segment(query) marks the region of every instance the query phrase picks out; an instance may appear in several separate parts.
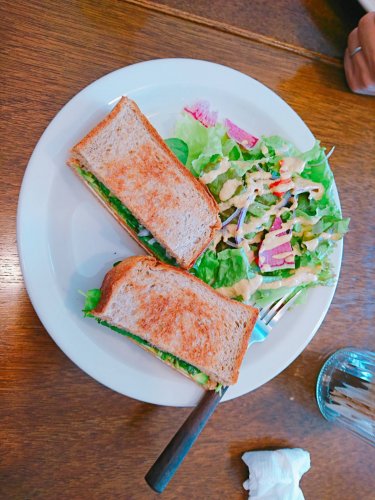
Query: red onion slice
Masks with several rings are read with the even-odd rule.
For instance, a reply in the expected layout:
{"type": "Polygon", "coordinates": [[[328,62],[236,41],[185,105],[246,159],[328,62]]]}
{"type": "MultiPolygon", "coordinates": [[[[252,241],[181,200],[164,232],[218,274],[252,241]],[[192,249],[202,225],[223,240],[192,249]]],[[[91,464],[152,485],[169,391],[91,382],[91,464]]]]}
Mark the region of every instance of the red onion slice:
{"type": "Polygon", "coordinates": [[[244,222],[245,218],[248,208],[248,206],[244,206],[240,211],[240,212],[237,224],[235,239],[236,244],[239,245],[243,238],[243,236],[238,236],[237,234],[241,229],[244,222]]]}
{"type": "Polygon", "coordinates": [[[240,208],[237,208],[234,213],[230,215],[222,224],[222,228],[226,227],[233,219],[237,217],[241,210],[240,208]]]}

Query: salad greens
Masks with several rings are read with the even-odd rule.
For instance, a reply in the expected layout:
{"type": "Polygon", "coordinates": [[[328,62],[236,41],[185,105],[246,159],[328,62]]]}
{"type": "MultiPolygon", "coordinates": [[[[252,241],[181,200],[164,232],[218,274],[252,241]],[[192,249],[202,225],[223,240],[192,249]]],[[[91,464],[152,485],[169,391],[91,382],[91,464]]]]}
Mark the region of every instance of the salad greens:
{"type": "Polygon", "coordinates": [[[210,249],[203,253],[192,270],[192,273],[214,288],[218,288],[230,286],[243,279],[250,279],[256,276],[255,269],[253,269],[243,248],[236,249],[231,248],[217,252],[210,249]]]}
{"type": "Polygon", "coordinates": [[[175,138],[165,139],[166,144],[180,161],[183,165],[186,165],[189,153],[189,150],[187,145],[183,140],[175,138]]]}
{"type": "Polygon", "coordinates": [[[334,279],[329,260],[336,241],[348,231],[349,219],[343,218],[333,196],[333,177],[325,151],[317,141],[308,152],[302,152],[288,141],[278,136],[261,137],[253,148],[248,148],[228,135],[229,131],[220,122],[208,127],[185,111],[177,122],[174,139],[169,141],[169,147],[177,154],[174,148],[175,138],[183,141],[188,148],[186,165],[193,175],[205,183],[219,205],[223,227],[221,236],[201,255],[191,272],[216,289],[230,287],[242,280],[260,276],[257,289],[253,291],[250,302],[257,306],[263,306],[280,298],[288,291],[306,289],[312,286],[333,284],[334,279]],[[287,239],[294,263],[287,265],[281,260],[285,253],[277,242],[280,235],[287,239]],[[265,239],[267,234],[272,237],[274,248],[265,252],[265,239]],[[272,235],[273,224],[279,224],[280,229],[272,235]],[[213,175],[206,182],[208,171],[213,175]],[[232,217],[229,225],[224,221],[232,217]],[[224,162],[230,163],[222,169],[224,162]]]}

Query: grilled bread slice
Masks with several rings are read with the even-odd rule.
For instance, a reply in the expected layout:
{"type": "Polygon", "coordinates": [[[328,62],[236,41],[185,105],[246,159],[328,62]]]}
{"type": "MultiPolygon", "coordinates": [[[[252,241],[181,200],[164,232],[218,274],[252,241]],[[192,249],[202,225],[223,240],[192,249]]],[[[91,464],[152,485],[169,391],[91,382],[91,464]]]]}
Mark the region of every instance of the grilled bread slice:
{"type": "Polygon", "coordinates": [[[257,310],[252,307],[224,297],[203,282],[185,271],[160,262],[152,257],[129,257],[111,269],[106,275],[101,288],[100,302],[89,313],[108,326],[121,331],[130,332],[132,339],[140,339],[144,342],[143,347],[154,352],[160,358],[194,379],[207,388],[214,389],[218,384],[231,385],[237,382],[240,367],[258,314],[257,310]]]}
{"type": "MultiPolygon", "coordinates": [[[[212,240],[217,229],[221,227],[218,205],[209,192],[174,155],[134,102],[123,96],[118,103],[105,119],[96,126],[91,132],[72,148],[72,155],[68,163],[87,182],[88,174],[103,187],[101,191],[92,187],[96,185],[89,182],[89,186],[130,234],[139,242],[137,230],[124,220],[123,210],[118,211],[118,201],[139,222],[181,267],[189,268],[212,240]],[[103,190],[108,194],[103,199],[103,190]]],[[[148,252],[156,254],[151,245],[143,246],[148,252]]]]}

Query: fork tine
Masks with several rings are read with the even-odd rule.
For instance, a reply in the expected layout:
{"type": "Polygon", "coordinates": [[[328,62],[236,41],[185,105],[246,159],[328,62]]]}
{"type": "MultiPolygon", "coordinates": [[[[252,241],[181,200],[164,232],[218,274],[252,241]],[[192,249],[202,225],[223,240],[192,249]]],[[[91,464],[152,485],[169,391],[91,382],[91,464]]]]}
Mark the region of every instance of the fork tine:
{"type": "Polygon", "coordinates": [[[287,294],[277,301],[271,304],[270,305],[266,314],[262,316],[262,320],[267,324],[270,322],[277,312],[283,305],[285,303],[286,303],[291,294],[287,294]]]}
{"type": "Polygon", "coordinates": [[[297,291],[299,292],[293,294],[293,293],[287,298],[283,305],[269,321],[267,325],[271,328],[273,328],[278,321],[282,318],[285,313],[294,303],[300,294],[301,294],[302,290],[297,291]]]}
{"type": "Polygon", "coordinates": [[[302,290],[300,290],[296,293],[294,292],[287,294],[276,302],[269,305],[261,309],[253,334],[250,339],[249,346],[254,343],[263,341],[268,335],[274,326],[282,317],[289,308],[295,301],[300,294],[302,290]]]}
{"type": "Polygon", "coordinates": [[[261,321],[264,318],[270,309],[272,307],[273,303],[271,303],[266,306],[260,309],[259,318],[261,321]]]}

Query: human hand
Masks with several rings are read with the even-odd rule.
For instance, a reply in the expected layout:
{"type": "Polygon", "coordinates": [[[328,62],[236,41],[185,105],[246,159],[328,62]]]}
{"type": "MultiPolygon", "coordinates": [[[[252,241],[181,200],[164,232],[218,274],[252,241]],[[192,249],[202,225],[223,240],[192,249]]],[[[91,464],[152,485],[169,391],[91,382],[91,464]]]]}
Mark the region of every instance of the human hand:
{"type": "Polygon", "coordinates": [[[375,12],[370,12],[360,19],[358,26],[349,34],[347,47],[344,58],[344,65],[346,77],[349,86],[352,91],[360,94],[375,95],[375,12]]]}

